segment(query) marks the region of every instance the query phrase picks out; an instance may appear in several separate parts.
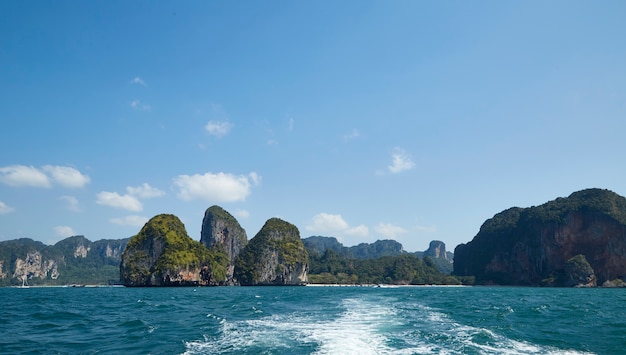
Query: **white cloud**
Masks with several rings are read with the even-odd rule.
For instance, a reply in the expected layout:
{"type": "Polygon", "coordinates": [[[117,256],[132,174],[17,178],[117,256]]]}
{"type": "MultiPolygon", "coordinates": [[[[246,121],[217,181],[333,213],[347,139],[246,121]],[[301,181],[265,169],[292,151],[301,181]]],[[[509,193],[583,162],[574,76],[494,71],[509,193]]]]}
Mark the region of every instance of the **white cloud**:
{"type": "Polygon", "coordinates": [[[141,78],[137,76],[131,80],[131,84],[136,84],[144,86],[148,86],[147,85],[141,78]]]}
{"type": "Polygon", "coordinates": [[[235,216],[236,216],[240,218],[249,218],[250,214],[249,211],[245,210],[237,210],[234,212],[235,216]]]}
{"type": "Polygon", "coordinates": [[[133,215],[132,215],[120,218],[114,218],[110,219],[110,222],[116,224],[124,226],[141,227],[142,227],[148,222],[149,218],[148,217],[133,215]]]}
{"type": "Polygon", "coordinates": [[[90,182],[90,178],[74,168],[66,166],[60,166],[46,165],[39,169],[32,166],[16,165],[0,167],[0,182],[4,183],[10,186],[25,186],[47,188],[51,187],[53,182],[69,188],[81,188],[90,182]]]}
{"type": "Polygon", "coordinates": [[[411,158],[403,149],[396,147],[394,152],[392,155],[392,165],[389,165],[388,168],[390,172],[396,174],[408,170],[413,169],[415,165],[411,158]]]}
{"type": "Polygon", "coordinates": [[[209,121],[205,127],[206,131],[211,135],[218,137],[220,137],[224,136],[229,133],[233,126],[230,122],[226,121],[209,121]]]}
{"type": "Polygon", "coordinates": [[[143,207],[142,203],[134,196],[126,194],[127,195],[120,195],[116,192],[109,192],[103,191],[98,193],[96,203],[102,205],[117,208],[125,209],[131,211],[141,211],[143,207]]]}
{"type": "Polygon", "coordinates": [[[313,231],[331,232],[336,231],[343,231],[349,228],[348,224],[341,215],[337,214],[319,213],[313,217],[313,226],[307,226],[306,229],[313,231]]]}
{"type": "Polygon", "coordinates": [[[143,111],[149,111],[153,108],[150,105],[141,103],[141,101],[139,100],[134,100],[132,101],[131,101],[130,105],[133,109],[143,111]]]}
{"type": "Polygon", "coordinates": [[[249,175],[250,178],[253,184],[256,186],[260,185],[262,178],[255,172],[251,172],[249,175]]]}
{"type": "Polygon", "coordinates": [[[14,208],[7,205],[4,202],[0,201],[0,215],[7,214],[12,212],[15,210],[14,208]]]}
{"type": "Polygon", "coordinates": [[[375,228],[376,232],[384,237],[389,239],[393,239],[398,238],[398,237],[407,233],[407,230],[401,227],[386,223],[379,223],[375,228]]]}
{"type": "Polygon", "coordinates": [[[346,222],[340,214],[319,213],[312,218],[313,224],[305,227],[309,231],[313,232],[344,235],[364,237],[369,235],[369,229],[363,225],[352,227],[346,222]]]}
{"type": "Polygon", "coordinates": [[[365,237],[369,235],[369,228],[364,225],[358,225],[358,226],[350,228],[344,232],[346,235],[360,237],[365,237]]]}
{"type": "Polygon", "coordinates": [[[53,228],[55,232],[58,237],[67,238],[76,235],[72,227],[66,226],[57,226],[53,228]]]}
{"type": "Polygon", "coordinates": [[[71,196],[63,196],[59,197],[59,199],[67,203],[67,209],[74,212],[81,212],[82,210],[79,205],[79,202],[75,197],[71,196]]]}
{"type": "Polygon", "coordinates": [[[54,181],[66,187],[71,188],[81,188],[90,182],[89,176],[83,174],[75,168],[64,166],[58,166],[46,165],[41,169],[45,172],[49,174],[54,181]]]}
{"type": "Polygon", "coordinates": [[[143,183],[142,185],[135,187],[128,186],[126,189],[129,194],[138,198],[144,198],[142,199],[164,196],[165,192],[151,186],[147,183],[143,183]]]}
{"type": "MultiPolygon", "coordinates": [[[[211,173],[207,173],[203,175],[197,174],[191,175],[180,175],[173,180],[174,185],[178,190],[177,196],[181,199],[187,201],[197,199],[202,199],[213,203],[226,202],[244,201],[250,193],[251,183],[248,176],[241,175],[237,176],[221,172],[216,174],[211,173]]],[[[251,173],[251,178],[254,183],[260,181],[260,177],[255,173],[251,173]]]]}
{"type": "Polygon", "coordinates": [[[345,135],[344,136],[344,142],[346,142],[346,143],[359,137],[360,137],[360,132],[358,131],[359,130],[353,129],[353,131],[345,135]]]}
{"type": "Polygon", "coordinates": [[[51,182],[47,175],[46,175],[38,169],[32,166],[16,165],[10,165],[12,166],[0,167],[0,182],[15,187],[20,186],[24,186],[48,188],[51,187],[51,182]]]}
{"type": "Polygon", "coordinates": [[[267,145],[271,145],[270,146],[274,145],[278,145],[278,141],[273,139],[269,139],[268,141],[267,139],[267,145]]]}

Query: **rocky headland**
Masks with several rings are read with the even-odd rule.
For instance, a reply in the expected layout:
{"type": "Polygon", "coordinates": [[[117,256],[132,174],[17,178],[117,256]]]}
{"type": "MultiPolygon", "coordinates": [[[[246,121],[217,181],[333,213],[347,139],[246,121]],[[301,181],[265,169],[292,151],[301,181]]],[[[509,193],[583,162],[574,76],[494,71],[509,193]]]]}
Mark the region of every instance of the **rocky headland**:
{"type": "Polygon", "coordinates": [[[482,225],[479,232],[469,243],[457,245],[454,254],[454,275],[473,275],[477,284],[545,286],[575,286],[582,287],[605,286],[621,286],[626,275],[626,199],[609,190],[597,189],[587,189],[572,194],[566,198],[558,198],[542,205],[525,208],[511,208],[497,214],[482,225]]]}

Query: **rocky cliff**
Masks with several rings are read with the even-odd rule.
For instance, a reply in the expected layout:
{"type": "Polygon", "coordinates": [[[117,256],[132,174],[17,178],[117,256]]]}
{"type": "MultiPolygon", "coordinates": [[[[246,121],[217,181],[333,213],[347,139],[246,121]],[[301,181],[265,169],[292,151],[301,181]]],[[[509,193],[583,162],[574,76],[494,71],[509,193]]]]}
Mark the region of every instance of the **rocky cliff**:
{"type": "Polygon", "coordinates": [[[429,248],[424,252],[424,256],[430,257],[434,259],[439,259],[448,260],[449,256],[447,252],[446,251],[446,247],[444,242],[440,241],[431,241],[429,245],[429,248]]]}
{"type": "Polygon", "coordinates": [[[0,242],[0,286],[28,284],[33,285],[97,284],[105,284],[118,281],[118,268],[121,252],[129,239],[115,240],[101,240],[92,242],[83,236],[74,236],[65,239],[53,245],[46,245],[28,238],[0,242]]]}
{"type": "Polygon", "coordinates": [[[479,232],[470,243],[458,245],[454,254],[454,275],[475,275],[477,283],[488,284],[520,285],[591,286],[624,279],[626,275],[626,199],[608,190],[589,189],[573,193],[568,198],[559,198],[537,207],[509,209],[497,214],[482,225],[479,232]],[[583,265],[587,261],[590,268],[580,267],[572,269],[573,264],[583,265]]]}
{"type": "Polygon", "coordinates": [[[252,238],[236,260],[235,267],[235,276],[241,285],[299,285],[307,283],[308,263],[308,255],[296,226],[277,218],[272,218],[267,221],[259,232],[252,238]]]}
{"type": "Polygon", "coordinates": [[[247,244],[247,236],[245,231],[234,217],[224,209],[218,206],[211,206],[205,212],[204,218],[202,223],[201,236],[200,242],[208,248],[218,248],[224,251],[228,256],[229,260],[227,268],[226,281],[229,284],[234,284],[234,261],[247,244]]]}
{"type": "Polygon", "coordinates": [[[177,286],[218,285],[226,282],[226,267],[228,263],[228,257],[224,252],[207,249],[203,244],[189,237],[182,222],[175,215],[162,214],[154,217],[148,221],[137,235],[132,237],[122,255],[120,267],[120,281],[127,286],[177,286]]]}

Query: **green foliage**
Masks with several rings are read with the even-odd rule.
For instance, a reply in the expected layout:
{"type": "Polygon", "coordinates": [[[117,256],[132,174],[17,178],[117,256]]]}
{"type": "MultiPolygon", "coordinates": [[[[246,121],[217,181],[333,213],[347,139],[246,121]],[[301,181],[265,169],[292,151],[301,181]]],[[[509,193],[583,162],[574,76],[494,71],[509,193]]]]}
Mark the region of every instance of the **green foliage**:
{"type": "Polygon", "coordinates": [[[131,239],[124,253],[121,270],[126,283],[137,285],[143,285],[153,275],[160,279],[165,275],[177,272],[182,269],[192,269],[208,266],[212,276],[211,282],[218,283],[225,281],[229,259],[227,254],[223,250],[216,248],[208,249],[202,244],[189,237],[183,224],[175,215],[164,214],[153,217],[136,236],[131,239]],[[155,255],[156,259],[152,261],[148,251],[160,253],[155,255]],[[151,250],[159,247],[163,250],[151,250]]]}
{"type": "Polygon", "coordinates": [[[291,266],[301,263],[306,263],[308,259],[308,253],[300,237],[299,232],[296,226],[280,219],[276,218],[270,218],[264,225],[254,238],[251,239],[235,261],[235,278],[243,285],[253,285],[259,283],[261,278],[261,270],[268,261],[264,259],[273,251],[277,251],[279,258],[279,264],[291,266]]]}
{"type": "Polygon", "coordinates": [[[469,279],[460,280],[456,277],[444,274],[438,271],[433,260],[428,257],[423,259],[411,254],[405,254],[397,256],[387,256],[375,259],[359,259],[342,256],[332,249],[328,249],[321,255],[309,255],[309,273],[308,277],[310,283],[332,284],[412,284],[416,285],[433,284],[459,284],[474,281],[469,279]]]}

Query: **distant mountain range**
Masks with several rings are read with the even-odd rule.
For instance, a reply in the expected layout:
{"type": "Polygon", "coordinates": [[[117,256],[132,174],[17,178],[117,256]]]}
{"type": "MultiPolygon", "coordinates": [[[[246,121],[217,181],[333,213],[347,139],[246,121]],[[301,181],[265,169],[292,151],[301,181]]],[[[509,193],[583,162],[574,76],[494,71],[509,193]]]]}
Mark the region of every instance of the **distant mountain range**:
{"type": "Polygon", "coordinates": [[[413,254],[418,257],[422,258],[427,256],[431,258],[440,272],[447,274],[452,273],[452,263],[454,258],[454,254],[445,250],[445,243],[438,241],[432,241],[427,251],[411,253],[404,251],[402,244],[394,240],[378,240],[373,243],[361,243],[355,246],[346,247],[334,237],[316,236],[312,236],[302,240],[310,255],[318,255],[322,254],[329,249],[346,258],[364,259],[376,259],[388,256],[399,256],[405,254],[413,254]]]}
{"type": "MultiPolygon", "coordinates": [[[[131,262],[128,276],[145,275],[151,278],[166,275],[169,280],[196,280],[177,272],[176,266],[203,255],[211,248],[221,248],[222,260],[209,270],[201,257],[195,268],[206,273],[207,284],[231,285],[243,280],[248,284],[296,284],[305,282],[308,266],[314,267],[316,280],[323,282],[361,282],[369,280],[415,284],[432,283],[448,283],[544,286],[626,287],[626,198],[608,190],[588,189],[529,208],[510,208],[485,221],[472,241],[457,246],[454,254],[447,251],[442,241],[432,241],[426,251],[409,253],[395,240],[383,240],[346,247],[334,237],[316,236],[300,239],[296,227],[284,221],[268,219],[267,226],[248,242],[245,232],[231,215],[216,205],[208,209],[205,216],[201,241],[192,243],[173,218],[162,218],[163,230],[155,227],[139,235],[134,245],[137,253],[129,256],[131,262]],[[180,228],[182,233],[172,234],[174,242],[163,239],[163,249],[156,248],[152,241],[180,228]],[[154,265],[149,265],[150,272],[144,275],[140,267],[148,267],[142,254],[155,260],[154,265]],[[171,256],[161,253],[168,248],[172,249],[171,256]],[[175,273],[162,273],[164,268],[171,268],[175,273]]],[[[73,236],[51,246],[26,238],[0,242],[0,286],[91,284],[119,283],[122,256],[131,239],[90,241],[83,236],[73,236]]]]}

